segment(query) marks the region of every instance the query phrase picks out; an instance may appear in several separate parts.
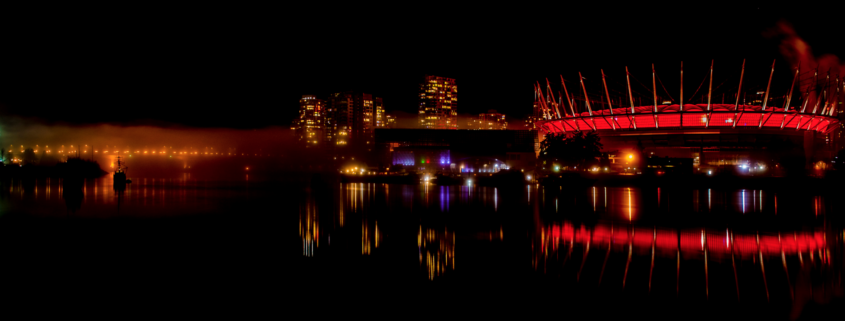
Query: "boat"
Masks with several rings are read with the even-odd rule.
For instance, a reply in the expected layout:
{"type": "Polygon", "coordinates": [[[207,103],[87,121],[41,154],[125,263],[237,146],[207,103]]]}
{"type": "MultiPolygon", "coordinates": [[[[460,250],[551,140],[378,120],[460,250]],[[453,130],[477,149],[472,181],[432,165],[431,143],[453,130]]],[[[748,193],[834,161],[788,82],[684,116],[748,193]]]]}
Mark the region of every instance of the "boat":
{"type": "Polygon", "coordinates": [[[120,157],[118,156],[117,158],[118,162],[118,166],[113,176],[113,180],[115,188],[118,188],[125,187],[125,184],[130,183],[132,181],[127,179],[125,169],[122,165],[120,161],[120,157]]]}

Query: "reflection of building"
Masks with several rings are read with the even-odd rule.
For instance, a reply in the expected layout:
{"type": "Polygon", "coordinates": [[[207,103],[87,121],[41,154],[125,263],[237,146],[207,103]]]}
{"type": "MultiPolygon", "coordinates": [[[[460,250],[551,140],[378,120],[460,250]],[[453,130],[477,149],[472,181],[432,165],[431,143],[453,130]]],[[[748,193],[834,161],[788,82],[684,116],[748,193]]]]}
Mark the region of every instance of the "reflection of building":
{"type": "Polygon", "coordinates": [[[424,81],[420,86],[419,99],[420,103],[419,108],[419,118],[421,128],[432,129],[457,129],[457,87],[455,79],[433,76],[425,76],[424,81]]]}
{"type": "Polygon", "coordinates": [[[299,227],[299,234],[302,239],[303,245],[303,255],[309,257],[314,256],[316,248],[319,248],[319,239],[320,235],[319,224],[316,205],[312,202],[309,202],[303,206],[306,208],[300,208],[299,227]]]}
{"type": "Polygon", "coordinates": [[[379,230],[377,221],[374,221],[372,225],[370,225],[367,219],[362,219],[362,229],[361,233],[362,239],[361,246],[362,244],[362,255],[367,255],[371,254],[373,250],[378,248],[380,244],[381,239],[383,239],[383,235],[379,230]]]}
{"type": "Polygon", "coordinates": [[[574,279],[580,282],[596,282],[601,285],[611,284],[623,288],[638,283],[643,293],[647,291],[696,292],[709,297],[717,296],[762,297],[777,296],[787,299],[793,296],[793,282],[800,282],[784,274],[795,275],[807,270],[804,266],[831,265],[830,237],[823,230],[745,233],[724,229],[691,228],[687,229],[667,228],[621,224],[601,224],[595,225],[579,224],[566,221],[561,224],[556,223],[539,227],[535,235],[532,264],[534,268],[548,274],[572,273],[574,279]],[[648,273],[628,272],[633,262],[650,265],[648,273]],[[685,283],[681,276],[687,273],[700,273],[700,283],[685,283]],[[601,262],[602,269],[589,271],[584,266],[586,261],[601,262]],[[756,272],[753,278],[737,269],[754,264],[756,272]],[[783,290],[776,290],[773,284],[786,285],[783,290]],[[612,256],[626,258],[621,260],[609,259],[612,253],[619,253],[612,256]],[[566,265],[581,267],[574,269],[562,269],[566,265]],[[726,282],[732,286],[721,287],[726,282]],[[764,282],[756,283],[761,278],[764,282]]]}
{"type": "Polygon", "coordinates": [[[439,231],[432,229],[424,229],[420,226],[418,234],[418,245],[419,261],[421,266],[425,271],[428,279],[432,280],[436,277],[441,275],[447,271],[455,269],[455,233],[447,230],[439,231]]]}
{"type": "Polygon", "coordinates": [[[468,129],[495,130],[507,130],[507,123],[505,119],[505,115],[497,113],[495,110],[490,110],[489,113],[485,113],[479,114],[478,118],[471,118],[468,124],[468,129]]]}
{"type": "Polygon", "coordinates": [[[293,126],[298,139],[306,143],[307,146],[313,146],[317,145],[323,140],[324,120],[325,115],[324,110],[323,101],[312,95],[303,95],[300,101],[300,108],[299,117],[294,121],[293,126]]]}
{"type": "Polygon", "coordinates": [[[470,169],[474,172],[494,172],[503,167],[518,170],[533,170],[536,158],[534,149],[536,136],[533,131],[523,130],[501,130],[493,131],[459,130],[388,129],[375,129],[376,152],[380,162],[385,164],[400,165],[422,171],[440,171],[463,172],[470,169]]]}

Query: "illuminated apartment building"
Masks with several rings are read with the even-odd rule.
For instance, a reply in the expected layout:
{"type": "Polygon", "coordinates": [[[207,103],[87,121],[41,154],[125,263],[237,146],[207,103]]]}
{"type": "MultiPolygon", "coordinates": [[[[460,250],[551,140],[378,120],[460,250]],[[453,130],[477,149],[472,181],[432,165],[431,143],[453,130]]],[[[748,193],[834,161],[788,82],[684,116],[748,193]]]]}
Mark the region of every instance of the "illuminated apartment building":
{"type": "Polygon", "coordinates": [[[455,79],[433,76],[425,76],[424,81],[420,86],[420,92],[419,119],[421,128],[432,129],[457,129],[457,87],[455,79]]]}
{"type": "Polygon", "coordinates": [[[387,126],[387,121],[385,113],[382,99],[378,97],[374,97],[374,115],[373,128],[379,128],[387,126]]]}
{"type": "Polygon", "coordinates": [[[345,92],[331,94],[325,103],[329,115],[326,118],[326,132],[325,139],[329,144],[340,145],[346,145],[355,142],[363,144],[371,144],[373,129],[384,126],[384,109],[382,99],[366,93],[345,92]]]}
{"type": "Polygon", "coordinates": [[[307,146],[316,146],[320,144],[323,136],[325,114],[323,101],[312,95],[303,95],[300,101],[300,110],[298,119],[294,121],[295,131],[297,138],[301,141],[305,142],[307,146]]]}
{"type": "Polygon", "coordinates": [[[396,119],[394,116],[390,115],[385,115],[385,127],[390,128],[394,128],[395,126],[396,119]]]}
{"type": "Polygon", "coordinates": [[[478,118],[473,118],[470,120],[468,125],[469,129],[496,130],[507,130],[507,123],[505,119],[505,115],[498,113],[494,110],[490,110],[488,113],[484,113],[480,114],[478,118]]]}

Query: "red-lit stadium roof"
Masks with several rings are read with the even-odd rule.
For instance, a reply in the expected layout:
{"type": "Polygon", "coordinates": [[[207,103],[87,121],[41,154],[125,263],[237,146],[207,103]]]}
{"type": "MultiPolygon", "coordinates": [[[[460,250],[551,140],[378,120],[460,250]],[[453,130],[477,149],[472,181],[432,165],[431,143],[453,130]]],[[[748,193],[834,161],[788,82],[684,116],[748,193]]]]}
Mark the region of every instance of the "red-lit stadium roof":
{"type": "Polygon", "coordinates": [[[655,106],[647,106],[598,110],[591,112],[583,112],[575,116],[567,115],[561,118],[541,121],[537,123],[538,128],[546,132],[560,133],[590,130],[600,131],[611,130],[643,130],[666,129],[707,128],[720,129],[724,128],[757,129],[809,130],[825,133],[834,129],[839,120],[832,116],[808,113],[801,113],[795,110],[784,111],[781,107],[768,107],[764,112],[761,106],[739,105],[736,109],[734,104],[712,104],[708,112],[706,104],[685,104],[682,112],[679,104],[656,106],[658,112],[654,113],[655,106]]]}
{"type": "MultiPolygon", "coordinates": [[[[798,130],[827,133],[833,130],[839,122],[836,117],[836,107],[841,93],[845,92],[845,79],[827,77],[820,81],[818,71],[813,73],[812,81],[802,85],[798,81],[801,75],[800,70],[795,70],[789,92],[781,98],[769,97],[775,67],[773,62],[766,87],[762,100],[762,106],[750,105],[740,105],[745,71],[745,60],[742,65],[734,104],[709,104],[713,91],[713,63],[711,60],[709,83],[706,91],[707,104],[659,105],[656,70],[652,64],[652,85],[650,91],[654,104],[650,106],[610,108],[613,98],[608,88],[605,73],[601,72],[604,92],[596,99],[591,99],[584,83],[584,77],[578,72],[580,88],[572,93],[584,94],[582,99],[587,112],[579,112],[562,76],[561,81],[562,92],[558,92],[556,99],[547,78],[545,94],[538,82],[535,87],[535,112],[541,112],[543,120],[535,123],[545,133],[561,133],[588,130],[592,131],[643,130],[709,129],[728,129],[751,130],[761,129],[798,130]],[[599,101],[608,108],[591,109],[590,100],[599,101]],[[797,105],[791,105],[796,82],[799,88],[797,105]],[[782,100],[777,104],[785,108],[774,107],[769,98],[782,100]]],[[[626,97],[617,102],[634,101],[630,79],[631,75],[626,66],[626,97]]],[[[684,102],[683,67],[681,63],[680,82],[680,102],[684,102]]],[[[703,80],[699,89],[705,84],[703,80]]],[[[698,88],[693,94],[699,93],[698,88]]]]}

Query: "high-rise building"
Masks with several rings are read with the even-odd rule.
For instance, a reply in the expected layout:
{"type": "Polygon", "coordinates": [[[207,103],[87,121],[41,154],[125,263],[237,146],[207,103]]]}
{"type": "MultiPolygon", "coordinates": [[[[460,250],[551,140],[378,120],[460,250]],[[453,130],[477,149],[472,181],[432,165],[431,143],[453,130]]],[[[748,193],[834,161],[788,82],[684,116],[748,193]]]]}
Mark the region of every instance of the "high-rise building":
{"type": "Polygon", "coordinates": [[[323,138],[324,122],[325,117],[323,101],[312,95],[303,95],[300,101],[300,110],[298,119],[295,120],[293,125],[297,138],[301,141],[305,142],[307,146],[317,146],[323,138]]]}
{"type": "Polygon", "coordinates": [[[373,129],[384,126],[384,108],[382,99],[366,93],[343,92],[331,94],[326,102],[326,108],[329,114],[326,118],[326,141],[331,144],[340,145],[346,145],[354,142],[371,145],[373,129]]]}
{"type": "Polygon", "coordinates": [[[470,129],[493,130],[507,130],[507,123],[505,119],[505,115],[498,113],[494,110],[491,110],[487,113],[479,114],[478,118],[473,118],[469,120],[468,127],[470,129]]]}
{"type": "Polygon", "coordinates": [[[327,118],[326,125],[327,130],[326,135],[326,140],[328,144],[345,145],[348,143],[351,131],[352,97],[351,93],[336,93],[329,95],[326,104],[327,110],[329,114],[327,118]]]}
{"type": "Polygon", "coordinates": [[[394,116],[385,114],[385,127],[390,128],[394,128],[396,123],[396,119],[394,116]]]}
{"type": "Polygon", "coordinates": [[[419,98],[420,98],[419,113],[420,127],[428,129],[457,129],[457,87],[455,79],[450,78],[426,75],[420,87],[419,98]]]}
{"type": "Polygon", "coordinates": [[[386,115],[385,115],[383,103],[382,99],[379,97],[374,97],[374,116],[373,127],[376,128],[386,127],[387,123],[386,115]]]}

